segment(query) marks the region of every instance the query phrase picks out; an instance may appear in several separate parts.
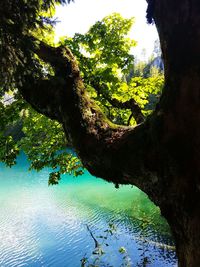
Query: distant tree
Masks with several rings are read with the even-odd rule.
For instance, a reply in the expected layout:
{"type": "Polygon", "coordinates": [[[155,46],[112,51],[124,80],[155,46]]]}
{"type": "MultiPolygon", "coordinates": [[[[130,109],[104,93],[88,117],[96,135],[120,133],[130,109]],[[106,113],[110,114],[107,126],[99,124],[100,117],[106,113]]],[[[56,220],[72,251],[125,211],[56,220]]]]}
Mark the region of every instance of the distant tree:
{"type": "MultiPolygon", "coordinates": [[[[2,94],[10,88],[18,89],[24,99],[32,105],[37,111],[62,124],[66,137],[74,147],[84,166],[94,175],[116,184],[134,184],[143,190],[160,208],[162,213],[168,221],[174,235],[180,267],[195,267],[200,266],[200,173],[200,131],[199,127],[200,113],[200,58],[200,2],[196,0],[165,0],[161,1],[149,0],[148,17],[149,23],[153,18],[157,27],[160,38],[162,53],[165,69],[165,86],[161,97],[154,112],[142,123],[135,127],[116,125],[109,121],[97,105],[89,97],[80,74],[77,61],[69,49],[64,46],[54,47],[38,39],[32,34],[33,24],[37,29],[38,21],[45,25],[46,20],[39,12],[47,2],[39,1],[31,1],[33,10],[32,17],[29,1],[11,1],[0,2],[1,17],[0,22],[1,46],[1,80],[2,94]],[[22,26],[18,29],[14,26],[18,19],[22,26]],[[48,65],[44,69],[44,61],[48,65]],[[24,18],[26,13],[30,15],[24,18]],[[45,70],[49,68],[49,73],[45,70]]],[[[5,153],[13,141],[3,135],[1,140],[6,139],[4,143],[5,153]]],[[[8,112],[8,116],[16,116],[16,113],[8,112]]],[[[20,102],[16,102],[16,108],[19,108],[20,102]]],[[[5,106],[1,105],[0,109],[4,110],[5,106]]]]}
{"type": "Polygon", "coordinates": [[[147,60],[144,56],[144,59],[137,59],[137,57],[134,65],[127,76],[127,80],[130,80],[131,77],[134,77],[141,76],[145,78],[147,78],[153,76],[163,75],[164,71],[164,66],[161,54],[161,52],[159,40],[156,40],[154,43],[154,47],[153,52],[149,58],[147,60]]]}

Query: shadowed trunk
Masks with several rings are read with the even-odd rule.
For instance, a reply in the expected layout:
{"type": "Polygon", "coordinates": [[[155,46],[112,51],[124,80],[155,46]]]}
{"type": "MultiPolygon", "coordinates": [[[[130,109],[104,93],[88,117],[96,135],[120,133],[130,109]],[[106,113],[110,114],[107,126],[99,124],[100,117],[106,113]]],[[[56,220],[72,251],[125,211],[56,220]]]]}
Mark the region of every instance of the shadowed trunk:
{"type": "Polygon", "coordinates": [[[172,1],[174,0],[161,1],[155,0],[155,4],[154,17],[160,38],[165,68],[165,89],[159,105],[159,110],[162,114],[164,123],[164,133],[162,147],[166,147],[174,166],[172,173],[172,177],[168,177],[169,182],[165,192],[166,197],[160,206],[163,214],[168,221],[174,234],[177,247],[177,254],[180,267],[196,267],[200,266],[200,126],[200,30],[200,2],[196,0],[183,0],[172,1]]]}
{"type": "Polygon", "coordinates": [[[174,234],[179,262],[179,267],[200,267],[200,261],[200,126],[200,9],[200,0],[154,0],[152,12],[159,33],[165,68],[165,88],[160,101],[154,113],[143,123],[135,127],[124,127],[112,124],[92,101],[86,93],[83,82],[80,76],[76,60],[68,49],[63,47],[53,48],[41,42],[36,52],[40,58],[51,64],[57,75],[48,80],[34,80],[30,77],[25,77],[26,82],[20,90],[25,99],[37,110],[51,118],[56,119],[62,123],[67,136],[71,141],[85,167],[94,175],[116,184],[130,184],[135,185],[148,194],[151,199],[160,207],[163,215],[167,220],[174,234]]]}

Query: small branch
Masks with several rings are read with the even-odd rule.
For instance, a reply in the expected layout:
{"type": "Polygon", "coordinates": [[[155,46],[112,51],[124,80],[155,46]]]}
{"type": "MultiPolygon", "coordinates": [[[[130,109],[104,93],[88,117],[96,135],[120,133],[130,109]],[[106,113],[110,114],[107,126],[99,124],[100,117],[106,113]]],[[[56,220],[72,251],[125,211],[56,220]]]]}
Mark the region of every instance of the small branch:
{"type": "Polygon", "coordinates": [[[86,224],[87,229],[91,236],[94,241],[95,245],[95,250],[97,247],[98,249],[100,245],[99,244],[97,240],[94,236],[88,225],[86,224]]]}
{"type": "Polygon", "coordinates": [[[127,122],[127,126],[131,125],[130,124],[131,119],[133,118],[133,114],[131,112],[131,116],[130,114],[129,118],[127,122]]]}
{"type": "Polygon", "coordinates": [[[144,122],[145,117],[144,116],[142,113],[141,109],[135,100],[132,97],[130,100],[123,102],[122,102],[115,98],[110,98],[109,94],[107,93],[106,92],[106,88],[102,88],[106,86],[105,84],[101,86],[98,84],[93,82],[92,84],[91,84],[96,91],[101,93],[102,95],[113,107],[121,109],[130,109],[132,113],[131,116],[132,116],[130,119],[130,116],[127,124],[129,125],[130,121],[130,120],[133,116],[138,125],[139,124],[143,122],[144,122]],[[102,90],[103,89],[105,90],[102,90]]]}
{"type": "Polygon", "coordinates": [[[122,109],[130,109],[132,111],[132,115],[135,119],[138,125],[144,121],[144,115],[142,113],[140,108],[136,102],[133,98],[127,101],[123,102],[120,101],[115,98],[111,98],[113,99],[104,96],[109,103],[114,107],[122,109]]]}

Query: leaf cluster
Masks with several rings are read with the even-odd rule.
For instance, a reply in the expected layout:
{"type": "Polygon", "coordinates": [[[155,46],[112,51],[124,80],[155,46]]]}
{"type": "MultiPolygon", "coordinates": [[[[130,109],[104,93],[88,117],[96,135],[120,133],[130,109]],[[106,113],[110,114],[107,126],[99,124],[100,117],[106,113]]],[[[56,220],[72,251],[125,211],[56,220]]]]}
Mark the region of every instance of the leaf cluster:
{"type": "Polygon", "coordinates": [[[34,45],[31,36],[33,32],[39,29],[50,31],[54,22],[53,18],[56,4],[63,4],[72,0],[13,0],[5,0],[0,2],[0,11],[1,15],[0,20],[0,87],[3,92],[16,88],[19,81],[18,75],[29,66],[35,66],[35,61],[33,55],[34,45]]]}
{"type": "Polygon", "coordinates": [[[73,38],[62,38],[61,44],[68,46],[76,56],[80,66],[85,83],[90,94],[104,111],[109,119],[115,123],[124,125],[129,124],[133,125],[136,123],[130,110],[126,109],[121,109],[112,105],[110,99],[114,98],[122,102],[124,102],[133,98],[139,105],[144,115],[148,115],[154,108],[159,98],[163,85],[163,74],[158,71],[156,67],[153,68],[150,63],[134,63],[134,57],[131,53],[131,49],[136,45],[135,41],[128,38],[128,34],[133,24],[134,18],[126,19],[115,13],[106,17],[101,21],[96,22],[89,30],[86,34],[75,34],[73,38]]]}
{"type": "Polygon", "coordinates": [[[23,131],[25,135],[19,142],[20,149],[25,152],[31,164],[29,169],[34,169],[38,171],[46,167],[49,167],[54,171],[50,173],[49,180],[49,184],[57,184],[60,179],[60,175],[65,173],[72,174],[75,176],[81,175],[83,172],[82,165],[77,157],[70,151],[66,149],[68,142],[66,138],[63,130],[61,124],[55,121],[51,120],[29,108],[28,115],[24,118],[23,125],[23,131]]]}

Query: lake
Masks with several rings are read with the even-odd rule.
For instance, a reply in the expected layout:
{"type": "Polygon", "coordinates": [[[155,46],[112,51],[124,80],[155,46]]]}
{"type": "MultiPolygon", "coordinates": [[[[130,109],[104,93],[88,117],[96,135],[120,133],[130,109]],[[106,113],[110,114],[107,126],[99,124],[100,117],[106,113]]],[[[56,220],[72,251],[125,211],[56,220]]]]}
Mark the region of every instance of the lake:
{"type": "Polygon", "coordinates": [[[173,241],[168,226],[165,221],[160,215],[160,211],[148,198],[144,193],[135,187],[125,186],[115,189],[114,185],[94,177],[87,173],[77,178],[64,174],[59,185],[48,187],[48,175],[50,170],[46,169],[40,172],[27,171],[29,164],[25,157],[22,153],[18,159],[18,164],[12,168],[7,168],[1,163],[0,168],[0,267],[20,267],[24,266],[37,267],[76,267],[83,266],[94,264],[101,267],[108,266],[118,267],[123,266],[174,267],[177,263],[173,241]],[[95,249],[95,239],[99,244],[95,249]]]}

